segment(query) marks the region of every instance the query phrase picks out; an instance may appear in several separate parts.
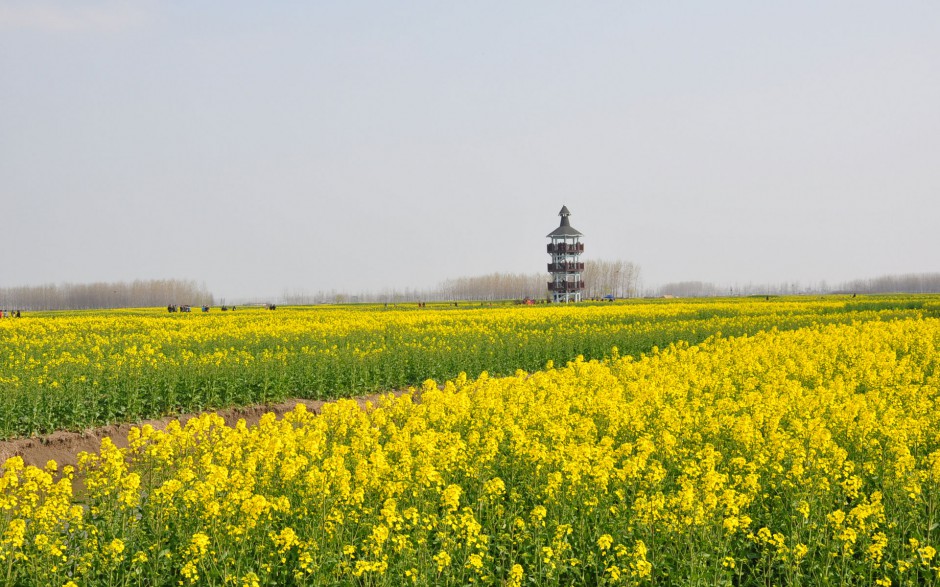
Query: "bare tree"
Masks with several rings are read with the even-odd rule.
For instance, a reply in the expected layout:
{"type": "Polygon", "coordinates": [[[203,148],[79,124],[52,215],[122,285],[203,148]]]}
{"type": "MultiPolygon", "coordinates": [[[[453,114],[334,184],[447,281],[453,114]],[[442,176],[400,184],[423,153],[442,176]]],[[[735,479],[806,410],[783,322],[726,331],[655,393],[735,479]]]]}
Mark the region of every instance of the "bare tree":
{"type": "Polygon", "coordinates": [[[81,309],[98,309],[134,307],[157,307],[171,304],[210,305],[214,303],[213,295],[206,289],[205,285],[199,286],[193,281],[166,279],[162,280],[137,280],[131,283],[123,282],[99,282],[87,284],[76,284],[70,283],[0,288],[0,308],[27,310],[81,309]]]}
{"type": "Polygon", "coordinates": [[[601,298],[607,296],[622,298],[634,297],[638,295],[640,268],[632,262],[621,260],[587,260],[582,275],[586,285],[585,295],[589,298],[601,298]]]}

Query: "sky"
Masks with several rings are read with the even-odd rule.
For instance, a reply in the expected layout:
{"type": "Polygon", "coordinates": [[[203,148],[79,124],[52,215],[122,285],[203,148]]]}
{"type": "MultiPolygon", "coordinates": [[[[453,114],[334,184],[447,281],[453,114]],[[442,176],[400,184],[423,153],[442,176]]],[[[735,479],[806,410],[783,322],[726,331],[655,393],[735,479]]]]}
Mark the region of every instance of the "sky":
{"type": "Polygon", "coordinates": [[[644,287],[691,279],[724,284],[842,281],[892,273],[940,272],[940,3],[927,1],[504,2],[314,2],[50,0],[0,0],[0,286],[174,278],[202,282],[216,297],[235,299],[295,292],[423,289],[462,275],[546,272],[546,242],[564,204],[571,210],[571,224],[584,234],[585,259],[626,260],[640,265],[644,287]]]}

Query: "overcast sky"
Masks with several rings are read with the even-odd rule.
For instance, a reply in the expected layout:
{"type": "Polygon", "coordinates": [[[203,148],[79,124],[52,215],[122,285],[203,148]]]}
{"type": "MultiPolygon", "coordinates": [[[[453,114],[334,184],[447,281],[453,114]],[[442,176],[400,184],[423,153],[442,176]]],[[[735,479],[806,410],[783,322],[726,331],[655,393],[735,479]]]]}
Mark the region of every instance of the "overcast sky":
{"type": "Polygon", "coordinates": [[[0,0],[0,286],[161,278],[193,279],[228,299],[302,291],[425,288],[452,277],[501,272],[545,272],[547,234],[558,225],[561,205],[569,206],[572,225],[585,234],[586,258],[635,261],[647,287],[672,281],[831,283],[889,273],[940,272],[940,2],[752,2],[440,2],[149,2],[0,0]]]}

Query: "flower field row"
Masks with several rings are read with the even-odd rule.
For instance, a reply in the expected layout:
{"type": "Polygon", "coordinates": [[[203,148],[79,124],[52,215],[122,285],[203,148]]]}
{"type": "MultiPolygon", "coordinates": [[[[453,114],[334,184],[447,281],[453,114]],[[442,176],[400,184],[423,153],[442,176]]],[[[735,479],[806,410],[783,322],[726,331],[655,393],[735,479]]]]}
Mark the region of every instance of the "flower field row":
{"type": "Polygon", "coordinates": [[[825,298],[753,299],[681,301],[663,300],[600,304],[482,307],[465,304],[432,308],[367,306],[260,309],[241,308],[236,312],[174,314],[153,310],[29,314],[20,319],[0,321],[0,439],[203,410],[278,401],[291,397],[326,399],[417,385],[427,378],[449,379],[462,372],[510,375],[517,369],[533,371],[551,360],[561,364],[578,356],[602,359],[613,345],[633,356],[681,339],[695,344],[716,333],[739,335],[772,328],[789,329],[820,323],[838,323],[940,315],[940,299],[929,296],[851,298],[846,296],[825,298]]]}
{"type": "Polygon", "coordinates": [[[940,319],[909,319],[816,325],[736,337],[716,336],[695,345],[681,342],[642,355],[583,360],[503,377],[454,378],[440,387],[431,380],[413,394],[386,397],[365,412],[349,400],[328,404],[317,417],[299,407],[279,421],[269,414],[256,427],[229,426],[210,414],[164,430],[134,429],[127,450],[105,443],[100,454],[83,456],[79,466],[85,484],[78,503],[72,494],[71,471],[40,470],[9,459],[0,478],[0,575],[17,585],[720,585],[939,585],[940,574],[940,319]]]}

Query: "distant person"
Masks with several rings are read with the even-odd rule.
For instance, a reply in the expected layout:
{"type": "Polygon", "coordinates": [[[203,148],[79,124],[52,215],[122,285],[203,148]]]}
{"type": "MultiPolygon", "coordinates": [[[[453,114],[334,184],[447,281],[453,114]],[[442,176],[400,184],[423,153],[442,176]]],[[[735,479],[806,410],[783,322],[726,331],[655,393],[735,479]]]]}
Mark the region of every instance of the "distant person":
{"type": "Polygon", "coordinates": [[[19,318],[21,317],[21,313],[20,310],[17,310],[16,313],[16,317],[19,318]]]}

